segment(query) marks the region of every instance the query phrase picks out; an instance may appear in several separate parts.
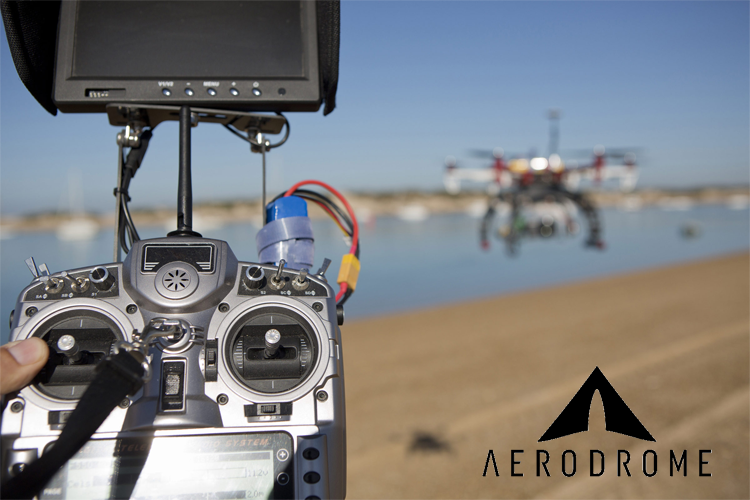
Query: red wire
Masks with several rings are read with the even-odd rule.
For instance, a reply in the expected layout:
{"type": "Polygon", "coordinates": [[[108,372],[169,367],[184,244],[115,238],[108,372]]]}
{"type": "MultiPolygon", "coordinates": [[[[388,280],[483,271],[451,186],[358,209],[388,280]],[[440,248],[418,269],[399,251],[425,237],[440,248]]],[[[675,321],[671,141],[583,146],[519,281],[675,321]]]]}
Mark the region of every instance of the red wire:
{"type": "Polygon", "coordinates": [[[308,200],[313,202],[315,203],[322,209],[331,216],[340,228],[343,230],[343,227],[333,212],[326,206],[323,203],[316,200],[308,199],[308,200]]]}
{"type": "Polygon", "coordinates": [[[359,230],[358,223],[353,210],[345,198],[336,190],[329,185],[321,181],[313,180],[304,180],[293,185],[283,196],[290,196],[300,187],[307,184],[311,184],[320,186],[326,189],[335,195],[344,205],[352,220],[353,227],[352,244],[349,253],[351,254],[355,254],[358,243],[359,230]]]}
{"type": "MultiPolygon", "coordinates": [[[[307,180],[296,183],[284,194],[285,197],[290,196],[299,188],[304,185],[309,184],[317,185],[326,189],[332,193],[342,202],[350,216],[353,224],[352,244],[349,253],[354,255],[358,245],[359,227],[356,217],[352,208],[344,197],[339,192],[329,185],[321,181],[313,180],[307,180]]],[[[348,288],[347,282],[340,283],[340,288],[335,298],[337,302],[344,296],[348,288]]],[[[322,204],[317,203],[336,220],[338,220],[330,210],[322,204]]]]}
{"type": "Polygon", "coordinates": [[[334,300],[338,303],[342,296],[343,297],[346,292],[348,288],[348,286],[346,282],[344,282],[340,284],[340,288],[334,300]]]}

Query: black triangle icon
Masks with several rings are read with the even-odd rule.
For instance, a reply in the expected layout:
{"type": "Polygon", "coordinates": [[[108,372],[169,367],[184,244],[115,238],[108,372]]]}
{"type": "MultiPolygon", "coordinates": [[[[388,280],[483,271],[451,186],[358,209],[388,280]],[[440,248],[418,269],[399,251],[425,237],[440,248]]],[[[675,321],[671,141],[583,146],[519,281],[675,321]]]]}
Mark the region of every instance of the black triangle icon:
{"type": "Polygon", "coordinates": [[[541,442],[555,439],[588,430],[589,416],[591,404],[594,393],[598,390],[601,397],[604,409],[606,430],[649,441],[656,441],[641,423],[612,386],[597,366],[586,381],[557,418],[537,442],[541,442]]]}

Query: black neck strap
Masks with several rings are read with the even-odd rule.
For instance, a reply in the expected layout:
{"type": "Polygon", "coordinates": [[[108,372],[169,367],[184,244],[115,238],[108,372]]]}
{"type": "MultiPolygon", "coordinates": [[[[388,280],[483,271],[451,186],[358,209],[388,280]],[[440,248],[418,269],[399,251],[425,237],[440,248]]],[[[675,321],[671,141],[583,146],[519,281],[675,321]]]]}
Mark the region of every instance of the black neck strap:
{"type": "Polygon", "coordinates": [[[59,469],[74,455],[81,449],[112,411],[125,397],[138,391],[143,383],[144,369],[140,362],[128,352],[122,351],[116,355],[108,357],[97,366],[97,375],[91,383],[68,420],[59,437],[51,449],[47,450],[39,459],[30,464],[21,472],[2,485],[1,497],[11,499],[31,499],[48,483],[59,469]]]}

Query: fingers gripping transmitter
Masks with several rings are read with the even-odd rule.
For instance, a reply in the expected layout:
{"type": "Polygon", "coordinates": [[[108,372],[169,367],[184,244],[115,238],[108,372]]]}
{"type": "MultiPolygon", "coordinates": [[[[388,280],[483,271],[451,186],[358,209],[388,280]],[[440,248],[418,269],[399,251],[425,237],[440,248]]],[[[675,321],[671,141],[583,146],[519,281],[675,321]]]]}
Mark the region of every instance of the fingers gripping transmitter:
{"type": "MultiPolygon", "coordinates": [[[[10,340],[40,337],[50,348],[50,360],[31,385],[9,397],[2,419],[2,493],[4,497],[83,498],[173,497],[198,495],[233,498],[343,498],[346,492],[343,363],[335,293],[322,274],[311,274],[312,252],[284,253],[277,262],[240,262],[224,241],[185,236],[136,241],[123,262],[37,275],[17,299],[10,340]],[[99,378],[101,368],[115,356],[126,356],[139,373],[140,384],[126,384],[118,391],[99,378]],[[34,470],[35,485],[29,486],[23,470],[34,470]],[[52,280],[60,281],[58,294],[47,291],[52,280]],[[65,433],[74,433],[74,447],[65,433]],[[59,460],[65,450],[70,458],[59,460]]],[[[313,240],[311,231],[296,234],[296,240],[313,240]]]]}

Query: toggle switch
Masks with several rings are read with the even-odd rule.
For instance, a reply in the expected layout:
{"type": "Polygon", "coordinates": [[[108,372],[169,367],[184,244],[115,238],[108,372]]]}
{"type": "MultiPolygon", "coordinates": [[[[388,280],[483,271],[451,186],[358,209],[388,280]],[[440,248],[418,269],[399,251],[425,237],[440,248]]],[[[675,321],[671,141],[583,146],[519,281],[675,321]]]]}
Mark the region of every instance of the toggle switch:
{"type": "Polygon", "coordinates": [[[308,288],[310,284],[310,282],[307,278],[309,271],[307,268],[302,268],[299,272],[298,276],[291,282],[295,290],[302,291],[308,288]]]}
{"type": "Polygon", "coordinates": [[[60,274],[64,279],[68,281],[74,293],[82,293],[86,291],[89,287],[90,283],[88,279],[84,277],[73,278],[66,272],[61,272],[60,274]]]}
{"type": "Polygon", "coordinates": [[[277,271],[275,275],[271,277],[269,285],[275,290],[279,290],[283,289],[285,285],[285,281],[282,273],[286,262],[283,258],[279,262],[277,271]]]}

